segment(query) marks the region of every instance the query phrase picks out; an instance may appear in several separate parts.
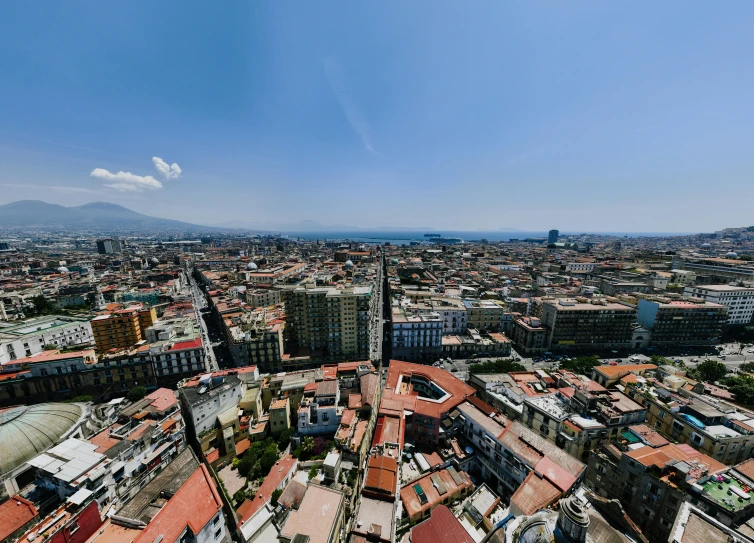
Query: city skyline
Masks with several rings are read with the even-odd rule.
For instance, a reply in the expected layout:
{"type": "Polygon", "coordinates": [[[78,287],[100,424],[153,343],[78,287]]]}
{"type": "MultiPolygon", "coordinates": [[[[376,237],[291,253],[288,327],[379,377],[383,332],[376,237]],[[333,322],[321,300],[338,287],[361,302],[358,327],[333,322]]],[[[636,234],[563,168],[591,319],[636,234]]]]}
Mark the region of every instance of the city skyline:
{"type": "Polygon", "coordinates": [[[4,85],[0,90],[0,204],[30,198],[71,206],[96,201],[114,202],[144,214],[200,224],[220,224],[230,221],[281,223],[311,221],[371,228],[391,226],[462,231],[513,229],[544,232],[555,226],[565,232],[706,232],[747,225],[752,165],[746,145],[754,134],[754,107],[746,94],[754,78],[749,59],[754,48],[748,33],[754,7],[743,3],[724,10],[703,3],[637,3],[627,7],[588,2],[565,6],[535,3],[462,6],[424,2],[365,6],[337,3],[297,6],[262,4],[199,8],[171,2],[155,6],[92,6],[73,2],[33,14],[20,5],[3,6],[0,17],[4,85]],[[725,212],[693,214],[711,187],[726,195],[725,212]]]}

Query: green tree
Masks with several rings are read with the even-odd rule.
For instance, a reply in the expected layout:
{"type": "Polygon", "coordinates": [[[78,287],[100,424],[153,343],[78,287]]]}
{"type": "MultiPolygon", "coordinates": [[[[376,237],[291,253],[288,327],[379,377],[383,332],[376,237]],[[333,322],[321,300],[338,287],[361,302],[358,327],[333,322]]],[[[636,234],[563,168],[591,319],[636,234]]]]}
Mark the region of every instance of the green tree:
{"type": "Polygon", "coordinates": [[[318,469],[316,466],[312,466],[309,471],[308,473],[308,477],[310,480],[317,476],[319,470],[318,469]]]}
{"type": "Polygon", "coordinates": [[[135,402],[145,397],[147,392],[145,387],[141,386],[134,387],[127,393],[126,398],[130,401],[135,402]]]}
{"type": "Polygon", "coordinates": [[[754,373],[754,362],[745,362],[739,366],[739,371],[745,373],[754,373]]]}
{"type": "Polygon", "coordinates": [[[246,491],[242,488],[235,492],[233,496],[233,501],[235,502],[237,507],[246,500],[246,491]]]}
{"type": "Polygon", "coordinates": [[[597,356],[583,356],[585,357],[580,357],[570,360],[565,360],[560,363],[560,368],[574,373],[580,375],[591,376],[593,368],[601,365],[601,362],[597,356]]]}
{"type": "Polygon", "coordinates": [[[295,431],[295,428],[289,428],[280,433],[277,444],[280,451],[283,452],[290,442],[292,436],[295,431]]]}
{"type": "Polygon", "coordinates": [[[707,382],[712,382],[720,380],[726,375],[728,371],[725,365],[721,362],[708,359],[698,365],[695,369],[694,374],[701,380],[707,382]]]}
{"type": "Polygon", "coordinates": [[[276,506],[280,497],[284,490],[280,489],[276,489],[272,492],[271,497],[271,502],[273,506],[276,506]]]}
{"type": "Polygon", "coordinates": [[[301,445],[302,451],[305,456],[311,453],[314,447],[314,439],[310,436],[308,436],[303,438],[301,445]]]}
{"type": "Polygon", "coordinates": [[[737,377],[730,377],[726,380],[730,391],[735,397],[737,403],[748,405],[754,405],[754,378],[747,376],[741,376],[737,377]]]}
{"type": "Polygon", "coordinates": [[[526,370],[525,366],[510,359],[500,359],[498,360],[470,365],[468,367],[469,374],[480,374],[501,373],[505,373],[517,371],[524,371],[526,370]]]}

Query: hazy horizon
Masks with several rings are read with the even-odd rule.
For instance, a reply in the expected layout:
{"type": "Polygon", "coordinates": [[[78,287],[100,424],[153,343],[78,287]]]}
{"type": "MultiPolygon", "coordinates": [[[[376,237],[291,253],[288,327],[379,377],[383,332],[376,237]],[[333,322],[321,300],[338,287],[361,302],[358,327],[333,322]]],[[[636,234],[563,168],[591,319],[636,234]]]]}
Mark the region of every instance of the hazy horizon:
{"type": "Polygon", "coordinates": [[[305,221],[372,228],[393,224],[409,229],[429,227],[449,231],[485,231],[514,228],[524,231],[619,232],[710,232],[747,223],[754,194],[754,159],[748,147],[754,136],[754,104],[748,95],[754,81],[750,32],[754,3],[715,5],[701,2],[569,3],[516,3],[390,2],[372,5],[344,2],[207,4],[171,1],[155,4],[96,4],[74,1],[31,10],[21,2],[0,6],[3,84],[0,88],[0,205],[27,198],[72,206],[94,201],[113,202],[148,215],[200,224],[240,221],[277,224],[305,221]],[[720,199],[715,212],[698,212],[720,199]]]}

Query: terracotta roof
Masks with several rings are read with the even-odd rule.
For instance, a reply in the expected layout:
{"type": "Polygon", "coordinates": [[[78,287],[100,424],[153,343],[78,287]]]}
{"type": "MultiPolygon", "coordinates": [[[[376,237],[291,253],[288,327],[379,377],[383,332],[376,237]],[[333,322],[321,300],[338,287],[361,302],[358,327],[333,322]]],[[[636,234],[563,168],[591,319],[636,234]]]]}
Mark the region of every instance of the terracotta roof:
{"type": "Polygon", "coordinates": [[[411,533],[411,539],[412,543],[474,543],[474,540],[462,525],[445,505],[438,505],[431,513],[430,518],[414,527],[411,533]]]}
{"type": "MultiPolygon", "coordinates": [[[[387,409],[391,411],[402,411],[401,407],[429,417],[438,418],[469,397],[474,395],[476,390],[443,369],[417,364],[395,360],[391,359],[383,399],[388,401],[387,409]],[[401,376],[424,376],[447,392],[451,396],[442,402],[428,401],[423,399],[411,390],[406,394],[395,393],[401,376]]],[[[383,413],[383,406],[381,402],[380,412],[383,413]]]]}
{"type": "Polygon", "coordinates": [[[451,495],[463,488],[473,487],[473,484],[467,474],[462,471],[457,472],[461,485],[457,484],[447,469],[442,469],[434,472],[430,472],[418,479],[413,481],[410,485],[403,486],[400,491],[400,496],[409,517],[413,517],[417,514],[427,509],[431,509],[442,502],[449,495],[451,495]],[[435,476],[442,482],[448,491],[441,496],[432,480],[435,476]],[[426,498],[426,502],[422,504],[415,488],[419,486],[426,498]]]}
{"type": "Polygon", "coordinates": [[[393,496],[396,491],[398,465],[395,459],[385,456],[369,457],[366,479],[364,489],[393,496]]]}
{"type": "Polygon", "coordinates": [[[526,478],[516,491],[511,498],[511,504],[516,506],[524,515],[529,516],[541,509],[545,508],[550,505],[561,496],[561,491],[546,479],[538,477],[533,471],[526,478]]]}
{"type": "Polygon", "coordinates": [[[754,459],[748,459],[732,468],[743,475],[751,481],[754,482],[754,459]]]}
{"type": "Polygon", "coordinates": [[[13,496],[0,505],[0,542],[23,527],[37,516],[38,512],[33,503],[19,496],[13,496]]]}
{"type": "Polygon", "coordinates": [[[296,468],[298,461],[289,454],[276,463],[271,469],[256,494],[253,500],[248,499],[244,501],[237,511],[239,516],[239,526],[247,521],[269,501],[273,492],[280,487],[283,482],[296,468]]]}
{"type": "Polygon", "coordinates": [[[299,482],[295,479],[292,479],[285,488],[279,498],[278,503],[290,509],[297,509],[300,505],[306,492],[307,486],[299,482]]]}
{"type": "Polygon", "coordinates": [[[177,404],[177,399],[173,390],[165,388],[159,388],[146,397],[152,400],[151,405],[157,412],[162,412],[177,404]]]}
{"type": "Polygon", "coordinates": [[[110,434],[112,427],[108,427],[90,438],[89,442],[99,447],[94,451],[103,454],[121,441],[122,440],[113,438],[110,434]]]}
{"type": "Polygon", "coordinates": [[[382,445],[387,442],[392,443],[401,443],[402,441],[400,434],[401,426],[401,419],[397,417],[380,415],[377,420],[372,446],[382,445]]]}
{"type": "Polygon", "coordinates": [[[198,534],[222,508],[222,502],[211,476],[204,465],[200,465],[175,494],[168,501],[134,541],[134,543],[152,543],[159,538],[165,543],[175,543],[187,527],[191,530],[193,534],[198,534]]]}

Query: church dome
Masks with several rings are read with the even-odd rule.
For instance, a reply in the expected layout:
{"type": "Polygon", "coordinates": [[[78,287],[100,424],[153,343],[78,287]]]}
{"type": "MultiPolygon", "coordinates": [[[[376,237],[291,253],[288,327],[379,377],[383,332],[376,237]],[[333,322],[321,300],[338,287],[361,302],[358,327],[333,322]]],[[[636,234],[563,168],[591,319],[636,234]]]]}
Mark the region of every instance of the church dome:
{"type": "Polygon", "coordinates": [[[0,476],[10,472],[53,446],[77,426],[85,413],[81,405],[71,403],[46,403],[28,406],[18,406],[0,410],[0,476]]]}
{"type": "Polygon", "coordinates": [[[246,267],[246,269],[250,271],[257,270],[258,268],[258,266],[253,262],[249,262],[246,267]]]}

